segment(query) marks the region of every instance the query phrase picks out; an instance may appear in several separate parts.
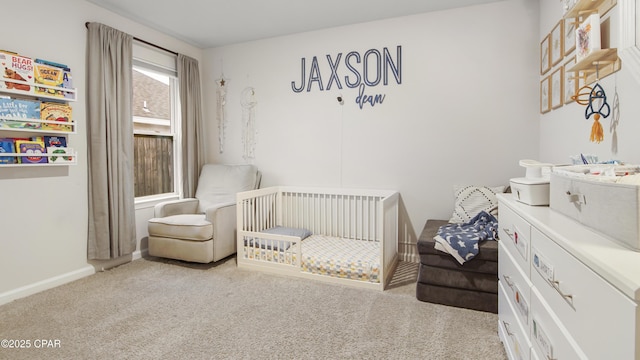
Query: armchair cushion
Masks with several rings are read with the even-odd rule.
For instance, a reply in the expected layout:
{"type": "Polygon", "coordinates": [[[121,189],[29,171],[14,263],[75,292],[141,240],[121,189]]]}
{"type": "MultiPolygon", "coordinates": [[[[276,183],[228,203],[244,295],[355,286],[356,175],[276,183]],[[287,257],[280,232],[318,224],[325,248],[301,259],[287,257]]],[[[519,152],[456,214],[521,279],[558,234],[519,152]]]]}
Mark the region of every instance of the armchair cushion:
{"type": "Polygon", "coordinates": [[[205,164],[201,171],[195,196],[199,201],[197,212],[203,213],[211,206],[223,203],[235,203],[236,199],[236,193],[256,189],[258,181],[258,173],[256,167],[252,165],[235,165],[205,164]]]}
{"type": "Polygon", "coordinates": [[[154,236],[170,238],[176,238],[195,241],[202,241],[211,240],[213,233],[213,224],[205,219],[204,214],[183,214],[181,215],[175,215],[159,218],[153,218],[149,220],[148,226],[149,234],[154,236]]]}

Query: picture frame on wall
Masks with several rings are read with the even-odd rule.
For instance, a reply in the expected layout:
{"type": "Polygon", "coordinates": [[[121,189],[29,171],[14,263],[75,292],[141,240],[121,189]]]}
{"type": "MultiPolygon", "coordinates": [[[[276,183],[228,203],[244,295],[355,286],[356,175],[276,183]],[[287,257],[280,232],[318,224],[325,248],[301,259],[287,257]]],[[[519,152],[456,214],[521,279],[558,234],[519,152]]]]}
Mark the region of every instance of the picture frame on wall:
{"type": "Polygon", "coordinates": [[[550,89],[549,93],[551,109],[555,109],[561,107],[564,103],[564,91],[563,87],[564,77],[564,68],[559,66],[550,76],[550,89]]]}
{"type": "Polygon", "coordinates": [[[540,83],[540,110],[541,114],[548,113],[551,109],[550,104],[550,76],[546,76],[540,83]]]}
{"type": "Polygon", "coordinates": [[[540,74],[543,75],[549,70],[551,66],[550,57],[550,35],[548,34],[542,41],[540,45],[540,74]]]}
{"type": "Polygon", "coordinates": [[[564,20],[560,20],[553,29],[550,34],[550,54],[551,66],[554,66],[559,63],[562,59],[564,55],[564,51],[563,47],[564,41],[564,20]]]}
{"type": "Polygon", "coordinates": [[[563,87],[564,99],[564,104],[568,104],[574,101],[573,97],[577,92],[579,88],[579,80],[577,72],[567,71],[570,69],[576,64],[575,56],[564,63],[563,67],[564,67],[563,73],[564,81],[563,87]]]}
{"type": "Polygon", "coordinates": [[[576,30],[576,62],[578,63],[595,51],[600,50],[601,49],[600,26],[600,17],[597,13],[588,16],[586,19],[579,24],[576,30]]]}
{"type": "Polygon", "coordinates": [[[578,18],[569,18],[564,20],[564,26],[563,30],[564,36],[564,55],[565,57],[571,54],[575,50],[576,46],[576,26],[578,23],[578,18]]]}

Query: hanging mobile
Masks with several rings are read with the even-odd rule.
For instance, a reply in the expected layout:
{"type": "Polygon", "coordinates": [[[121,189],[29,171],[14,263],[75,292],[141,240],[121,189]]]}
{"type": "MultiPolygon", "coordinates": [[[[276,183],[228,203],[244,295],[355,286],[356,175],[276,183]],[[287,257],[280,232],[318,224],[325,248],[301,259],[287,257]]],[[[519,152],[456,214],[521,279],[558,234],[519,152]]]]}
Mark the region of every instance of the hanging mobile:
{"type": "Polygon", "coordinates": [[[610,114],[610,107],[607,100],[605,91],[599,83],[598,65],[596,63],[596,83],[590,91],[587,106],[585,110],[585,118],[588,119],[594,114],[594,123],[593,123],[590,137],[590,141],[593,142],[599,143],[604,139],[602,126],[599,121],[601,116],[607,118],[610,114]]]}

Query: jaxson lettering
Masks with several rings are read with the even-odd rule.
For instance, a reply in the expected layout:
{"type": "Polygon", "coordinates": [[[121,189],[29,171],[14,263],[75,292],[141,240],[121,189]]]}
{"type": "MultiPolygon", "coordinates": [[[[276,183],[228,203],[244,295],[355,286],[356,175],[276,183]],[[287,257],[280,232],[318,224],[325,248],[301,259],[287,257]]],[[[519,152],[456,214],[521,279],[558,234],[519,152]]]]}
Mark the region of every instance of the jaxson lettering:
{"type": "Polygon", "coordinates": [[[307,58],[301,58],[301,79],[298,86],[295,81],[291,81],[291,87],[294,92],[299,93],[303,91],[309,92],[316,87],[320,91],[330,90],[334,85],[339,89],[343,89],[343,83],[348,88],[358,88],[358,95],[355,100],[361,110],[367,104],[373,107],[377,104],[381,104],[385,99],[386,95],[382,94],[370,95],[365,94],[367,87],[374,87],[381,84],[387,86],[392,79],[398,84],[402,84],[402,52],[401,46],[397,46],[394,58],[388,48],[384,47],[381,51],[377,49],[369,49],[362,55],[356,51],[352,51],[346,54],[343,60],[343,53],[339,53],[333,57],[329,54],[326,55],[326,61],[330,74],[326,83],[322,79],[322,72],[317,55],[313,57],[307,74],[307,58]]]}

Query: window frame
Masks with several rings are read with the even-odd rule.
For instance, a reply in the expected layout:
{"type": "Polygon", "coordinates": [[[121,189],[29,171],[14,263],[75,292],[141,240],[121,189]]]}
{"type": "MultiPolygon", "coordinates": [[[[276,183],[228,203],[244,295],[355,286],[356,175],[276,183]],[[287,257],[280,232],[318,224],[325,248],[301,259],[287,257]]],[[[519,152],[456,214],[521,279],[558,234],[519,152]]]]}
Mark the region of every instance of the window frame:
{"type": "MultiPolygon", "coordinates": [[[[132,71],[138,69],[169,77],[170,89],[170,135],[173,139],[173,192],[135,197],[134,201],[136,209],[155,206],[158,202],[182,198],[182,155],[181,116],[179,94],[179,83],[177,77],[177,56],[152,48],[144,44],[134,42],[133,50],[134,50],[132,71]]],[[[143,131],[139,132],[134,130],[132,134],[153,135],[143,131]]],[[[132,123],[138,119],[146,119],[138,117],[132,115],[131,119],[132,123]]]]}

